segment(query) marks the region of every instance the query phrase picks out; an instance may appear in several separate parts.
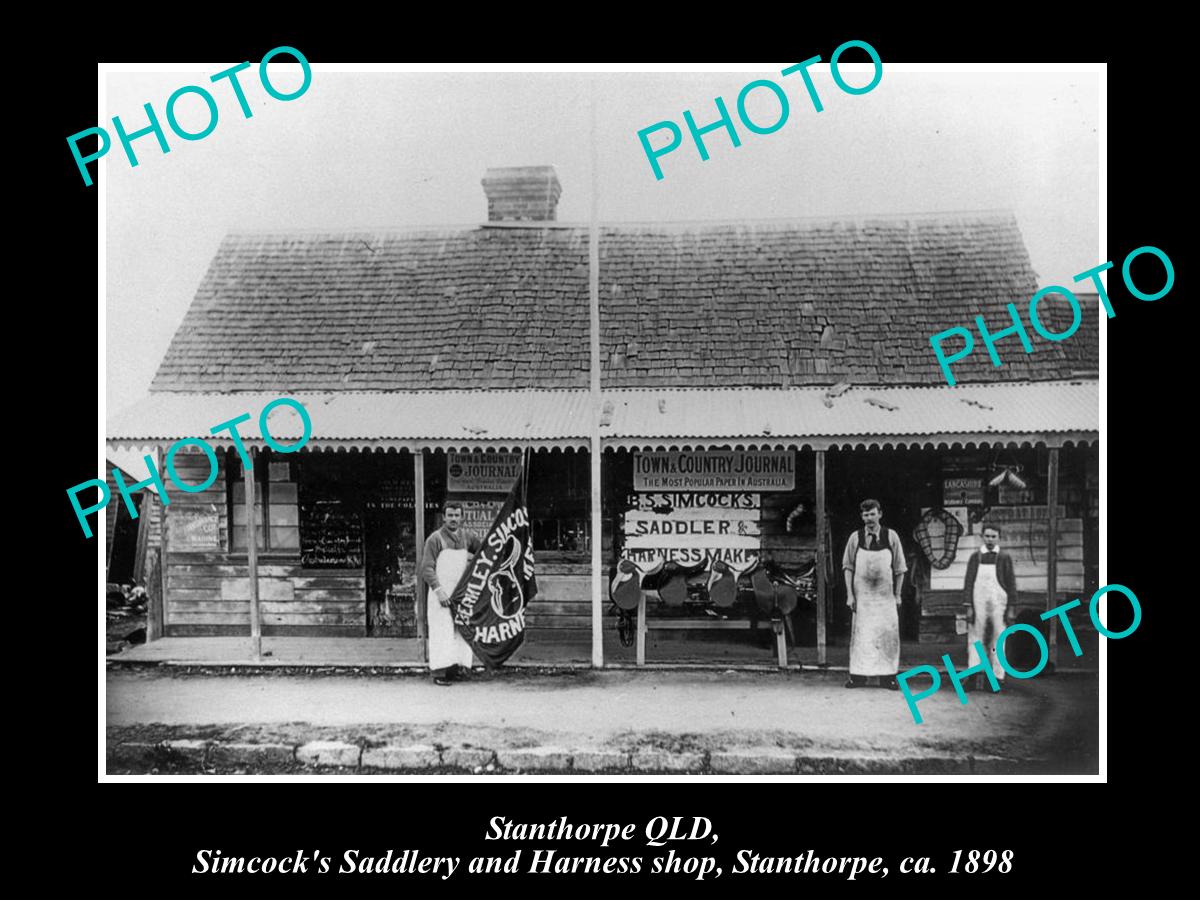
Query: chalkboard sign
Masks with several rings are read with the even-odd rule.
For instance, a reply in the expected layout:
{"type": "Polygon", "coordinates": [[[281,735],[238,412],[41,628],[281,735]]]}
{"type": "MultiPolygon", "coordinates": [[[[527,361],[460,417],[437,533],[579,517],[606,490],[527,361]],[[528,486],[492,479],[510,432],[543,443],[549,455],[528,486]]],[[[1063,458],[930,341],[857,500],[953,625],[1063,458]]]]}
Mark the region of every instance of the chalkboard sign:
{"type": "Polygon", "coordinates": [[[358,510],[337,499],[322,499],[302,502],[300,507],[301,523],[301,558],[303,566],[309,568],[363,568],[362,529],[361,517],[358,510]]]}

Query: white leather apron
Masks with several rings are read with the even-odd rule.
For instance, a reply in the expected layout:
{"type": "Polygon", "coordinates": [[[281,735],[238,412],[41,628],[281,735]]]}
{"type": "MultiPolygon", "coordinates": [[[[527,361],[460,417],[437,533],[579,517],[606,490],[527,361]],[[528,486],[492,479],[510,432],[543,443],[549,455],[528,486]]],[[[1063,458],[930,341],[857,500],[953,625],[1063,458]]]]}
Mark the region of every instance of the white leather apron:
{"type": "Polygon", "coordinates": [[[1005,629],[1004,615],[1007,604],[1007,595],[998,580],[996,563],[986,564],[981,562],[978,566],[973,591],[974,622],[968,625],[968,668],[981,663],[974,642],[979,641],[984,645],[992,670],[999,681],[1004,679],[1005,671],[1000,664],[996,651],[998,635],[1005,629]]]}
{"type": "MultiPolygon", "coordinates": [[[[429,590],[427,602],[428,639],[429,666],[431,670],[444,668],[454,665],[469,667],[473,661],[473,652],[470,645],[461,637],[455,628],[450,609],[440,604],[434,591],[429,590]]],[[[451,594],[465,572],[469,557],[467,549],[443,549],[437,557],[436,568],[438,582],[447,595],[451,594]]]]}
{"type": "MultiPolygon", "coordinates": [[[[853,675],[866,676],[880,676],[897,675],[899,668],[900,645],[898,616],[893,588],[892,553],[890,547],[878,550],[867,550],[860,546],[855,557],[854,587],[856,604],[851,632],[849,672],[853,675]]],[[[886,540],[886,532],[882,532],[879,539],[886,540]]]]}

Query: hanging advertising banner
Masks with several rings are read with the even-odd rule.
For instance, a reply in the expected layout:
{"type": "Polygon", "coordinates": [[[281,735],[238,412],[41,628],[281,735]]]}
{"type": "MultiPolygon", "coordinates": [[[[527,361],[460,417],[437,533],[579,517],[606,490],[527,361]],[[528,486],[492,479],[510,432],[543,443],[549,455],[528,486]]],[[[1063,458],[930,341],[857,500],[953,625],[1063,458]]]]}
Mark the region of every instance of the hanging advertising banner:
{"type": "Polygon", "coordinates": [[[473,563],[463,575],[450,598],[450,607],[457,631],[472,647],[476,655],[490,667],[502,664],[520,647],[524,639],[526,606],[538,595],[521,460],[518,453],[516,481],[482,541],[482,545],[473,563]]]}
{"type": "Polygon", "coordinates": [[[447,459],[447,482],[446,489],[448,493],[482,493],[505,494],[517,478],[521,475],[522,453],[477,453],[449,453],[447,459]]]}
{"type": "Polygon", "coordinates": [[[742,490],[765,491],[792,491],[795,486],[795,454],[791,451],[696,451],[640,452],[634,454],[634,491],[738,491],[742,490]]]}

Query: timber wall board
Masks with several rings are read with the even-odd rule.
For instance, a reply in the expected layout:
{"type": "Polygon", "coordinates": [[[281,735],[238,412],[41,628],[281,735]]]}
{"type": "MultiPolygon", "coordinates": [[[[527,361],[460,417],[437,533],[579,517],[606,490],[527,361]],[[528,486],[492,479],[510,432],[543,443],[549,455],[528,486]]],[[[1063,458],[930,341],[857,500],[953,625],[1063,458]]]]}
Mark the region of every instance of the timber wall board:
{"type": "MultiPolygon", "coordinates": [[[[328,570],[306,570],[297,564],[259,564],[259,595],[262,626],[335,626],[366,634],[366,587],[364,571],[332,572],[328,570]]],[[[165,623],[168,634],[181,634],[180,626],[237,626],[248,634],[250,585],[247,565],[230,562],[200,561],[183,554],[171,554],[168,566],[165,623]]]]}
{"type": "Polygon", "coordinates": [[[591,629],[591,578],[589,574],[551,574],[538,571],[537,576],[539,595],[527,608],[526,620],[529,627],[544,629],[591,629]]]}
{"type": "MultiPolygon", "coordinates": [[[[250,582],[245,553],[229,553],[229,509],[223,464],[214,483],[202,492],[173,494],[167,510],[167,562],[164,630],[169,637],[191,634],[249,634],[250,582]]],[[[319,633],[366,635],[366,597],[365,574],[362,570],[305,570],[299,563],[299,548],[292,521],[276,526],[276,514],[285,504],[272,504],[273,544],[277,527],[284,547],[260,553],[259,574],[260,611],[264,634],[319,633]]],[[[178,474],[187,483],[201,484],[208,475],[208,463],[201,453],[180,452],[174,460],[178,474]]],[[[295,497],[281,481],[284,469],[275,465],[271,470],[273,498],[295,497]]],[[[244,522],[244,507],[234,505],[235,522],[244,522]]]]}

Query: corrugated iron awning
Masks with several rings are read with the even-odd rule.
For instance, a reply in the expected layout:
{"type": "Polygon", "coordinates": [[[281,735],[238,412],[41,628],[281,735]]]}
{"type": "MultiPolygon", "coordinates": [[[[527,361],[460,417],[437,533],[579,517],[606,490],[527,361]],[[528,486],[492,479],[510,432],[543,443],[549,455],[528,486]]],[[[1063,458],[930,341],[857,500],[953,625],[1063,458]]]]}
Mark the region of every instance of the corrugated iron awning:
{"type": "MultiPolygon", "coordinates": [[[[634,389],[605,391],[600,429],[605,449],[673,449],[715,446],[794,448],[1025,444],[1060,445],[1096,441],[1099,436],[1100,395],[1096,380],[931,387],[875,387],[772,389],[634,389]]],[[[523,447],[587,449],[591,413],[588,391],[516,391],[351,392],[291,395],[308,410],[314,432],[306,449],[392,449],[499,450],[523,447]]],[[[202,437],[217,445],[230,439],[209,434],[211,427],[248,412],[252,417],[238,428],[248,445],[263,446],[258,413],[280,394],[155,392],[109,421],[108,447],[142,449],[188,437],[202,437]]],[[[294,411],[282,406],[269,415],[270,434],[286,444],[302,435],[302,423],[294,411]]]]}
{"type": "MultiPolygon", "coordinates": [[[[591,411],[588,391],[465,391],[312,393],[288,395],[302,404],[312,421],[312,435],[305,449],[393,449],[498,450],[523,447],[585,449],[588,445],[591,411]]],[[[216,445],[231,445],[227,431],[214,437],[211,428],[247,412],[251,418],[237,427],[247,446],[264,446],[259,424],[261,409],[280,397],[280,393],[219,393],[153,392],[109,421],[107,431],[109,448],[143,448],[188,437],[200,437],[216,445]]],[[[303,435],[302,417],[285,405],[271,411],[267,426],[272,437],[287,445],[303,435]]]]}
{"type": "Polygon", "coordinates": [[[912,446],[963,444],[1045,443],[1054,446],[1098,440],[1100,415],[1099,383],[1095,381],[1052,382],[924,387],[870,387],[774,389],[630,389],[605,392],[601,431],[606,449],[676,449],[726,445],[750,448],[912,446]]]}

